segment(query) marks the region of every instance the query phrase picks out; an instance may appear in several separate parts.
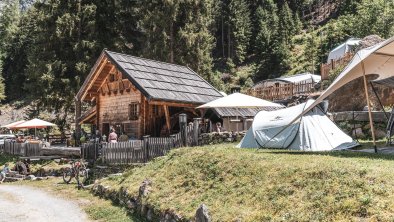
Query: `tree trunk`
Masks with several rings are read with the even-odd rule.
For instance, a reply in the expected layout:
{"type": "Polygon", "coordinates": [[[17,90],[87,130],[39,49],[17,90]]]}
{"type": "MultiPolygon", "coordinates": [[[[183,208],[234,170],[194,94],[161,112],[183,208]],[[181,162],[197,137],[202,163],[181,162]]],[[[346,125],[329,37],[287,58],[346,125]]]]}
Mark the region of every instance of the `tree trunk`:
{"type": "Polygon", "coordinates": [[[174,35],[173,30],[174,32],[173,27],[174,29],[173,25],[173,22],[171,22],[170,25],[170,63],[174,63],[174,50],[173,52],[174,48],[173,50],[174,40],[174,35]]]}
{"type": "Polygon", "coordinates": [[[225,58],[225,51],[224,36],[224,25],[223,16],[221,16],[221,33],[222,31],[221,35],[222,51],[222,57],[225,58]]]}
{"type": "Polygon", "coordinates": [[[228,31],[227,29],[228,33],[227,31],[228,37],[227,35],[228,40],[227,43],[228,45],[227,44],[228,48],[228,53],[227,57],[230,58],[231,58],[231,33],[230,35],[231,27],[229,23],[228,25],[228,31]]]}

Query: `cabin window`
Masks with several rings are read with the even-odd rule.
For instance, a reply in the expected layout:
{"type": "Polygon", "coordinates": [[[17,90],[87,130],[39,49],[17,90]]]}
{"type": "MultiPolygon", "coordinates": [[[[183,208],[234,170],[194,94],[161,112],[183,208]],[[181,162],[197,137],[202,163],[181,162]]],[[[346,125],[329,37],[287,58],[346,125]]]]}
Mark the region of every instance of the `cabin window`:
{"type": "Polygon", "coordinates": [[[139,103],[133,103],[129,104],[129,120],[137,120],[139,116],[139,103]]]}

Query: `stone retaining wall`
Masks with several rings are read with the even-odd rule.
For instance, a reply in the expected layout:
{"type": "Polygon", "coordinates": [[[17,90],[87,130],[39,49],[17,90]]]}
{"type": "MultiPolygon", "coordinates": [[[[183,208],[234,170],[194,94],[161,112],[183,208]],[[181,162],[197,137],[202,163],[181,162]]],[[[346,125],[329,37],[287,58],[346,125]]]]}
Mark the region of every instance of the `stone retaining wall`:
{"type": "MultiPolygon", "coordinates": [[[[91,192],[96,195],[113,201],[115,203],[120,205],[124,207],[131,213],[140,216],[148,221],[172,222],[179,221],[189,221],[191,220],[182,217],[182,216],[171,210],[159,211],[147,202],[146,199],[151,191],[151,186],[152,182],[148,179],[145,179],[141,184],[138,195],[134,195],[129,193],[126,189],[122,187],[117,191],[112,189],[108,186],[104,186],[97,182],[92,186],[91,192]]],[[[196,211],[194,221],[199,222],[210,222],[211,220],[207,208],[204,204],[201,204],[199,208],[196,211]]]]}

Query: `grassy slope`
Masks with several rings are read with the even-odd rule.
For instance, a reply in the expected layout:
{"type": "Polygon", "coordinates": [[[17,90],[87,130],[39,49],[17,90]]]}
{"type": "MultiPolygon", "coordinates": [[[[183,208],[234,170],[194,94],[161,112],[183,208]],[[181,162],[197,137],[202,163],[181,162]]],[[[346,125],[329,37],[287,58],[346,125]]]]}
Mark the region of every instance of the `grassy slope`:
{"type": "Polygon", "coordinates": [[[334,220],[338,221],[358,220],[364,218],[386,220],[394,218],[394,157],[350,152],[322,153],[304,153],[266,150],[260,151],[230,148],[231,144],[198,148],[185,148],[172,151],[168,156],[160,158],[144,167],[131,169],[122,176],[110,178],[102,181],[113,189],[117,189],[122,186],[127,187],[130,192],[136,194],[141,183],[145,178],[149,178],[153,183],[151,192],[146,201],[160,209],[172,209],[188,218],[192,217],[199,204],[204,203],[208,206],[214,221],[229,221],[239,219],[243,221],[311,221],[334,220]]]}

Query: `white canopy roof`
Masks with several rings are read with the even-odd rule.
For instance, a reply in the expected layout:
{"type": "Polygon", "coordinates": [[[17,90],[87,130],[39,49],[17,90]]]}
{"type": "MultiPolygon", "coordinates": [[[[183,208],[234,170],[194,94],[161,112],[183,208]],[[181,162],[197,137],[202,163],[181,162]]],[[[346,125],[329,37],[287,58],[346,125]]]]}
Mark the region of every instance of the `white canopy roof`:
{"type": "Polygon", "coordinates": [[[262,99],[240,93],[233,93],[233,94],[220,98],[200,106],[196,108],[198,109],[205,108],[222,108],[226,107],[239,108],[247,108],[268,107],[283,107],[285,106],[262,99]]]}
{"type": "Polygon", "coordinates": [[[278,80],[292,83],[309,82],[313,82],[317,83],[321,81],[321,76],[319,75],[315,75],[308,72],[305,73],[297,74],[296,75],[280,77],[273,80],[278,80]]]}
{"type": "Polygon", "coordinates": [[[25,128],[45,128],[51,126],[57,126],[54,124],[43,120],[37,119],[33,119],[28,121],[27,121],[17,125],[13,126],[12,128],[16,129],[25,128]]]}
{"type": "Polygon", "coordinates": [[[17,125],[26,122],[23,120],[19,121],[17,121],[6,125],[0,126],[3,128],[11,128],[17,125]]]}
{"type": "Polygon", "coordinates": [[[377,44],[371,47],[361,50],[356,53],[351,61],[345,68],[328,88],[319,96],[313,104],[300,115],[301,116],[308,112],[308,111],[321,102],[327,97],[335,91],[349,82],[363,76],[363,67],[365,70],[365,75],[369,75],[376,74],[379,76],[376,80],[380,80],[387,79],[394,76],[394,36],[385,41],[377,44]]]}
{"type": "Polygon", "coordinates": [[[338,46],[330,52],[328,56],[327,63],[330,63],[332,59],[333,60],[336,60],[342,57],[353,48],[359,44],[361,40],[359,39],[351,38],[342,44],[338,46]]]}

